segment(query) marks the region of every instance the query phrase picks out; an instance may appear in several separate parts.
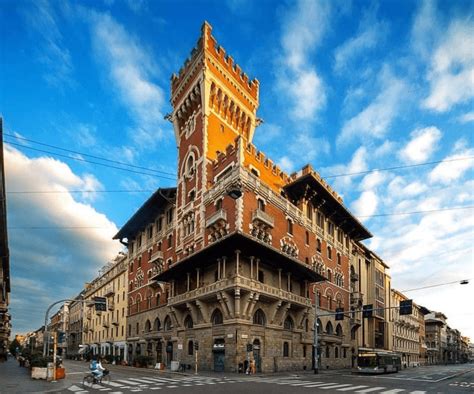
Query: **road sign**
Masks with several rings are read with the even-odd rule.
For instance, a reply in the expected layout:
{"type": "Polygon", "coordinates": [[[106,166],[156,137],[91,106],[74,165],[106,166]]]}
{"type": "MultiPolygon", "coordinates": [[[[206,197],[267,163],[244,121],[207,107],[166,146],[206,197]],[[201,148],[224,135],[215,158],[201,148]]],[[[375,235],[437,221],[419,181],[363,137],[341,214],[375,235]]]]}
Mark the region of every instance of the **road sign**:
{"type": "Polygon", "coordinates": [[[94,297],[93,300],[94,300],[95,308],[96,311],[106,311],[107,309],[107,302],[105,297],[94,297]]]}

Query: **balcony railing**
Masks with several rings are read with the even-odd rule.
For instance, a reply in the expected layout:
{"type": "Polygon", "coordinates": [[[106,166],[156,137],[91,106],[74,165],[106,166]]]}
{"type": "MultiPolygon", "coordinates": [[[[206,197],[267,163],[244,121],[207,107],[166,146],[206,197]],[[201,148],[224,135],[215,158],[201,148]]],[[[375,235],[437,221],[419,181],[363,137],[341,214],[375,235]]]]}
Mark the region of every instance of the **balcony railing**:
{"type": "Polygon", "coordinates": [[[116,318],[112,318],[111,320],[111,324],[117,326],[119,325],[119,319],[115,317],[116,318]]]}
{"type": "Polygon", "coordinates": [[[112,296],[115,294],[114,288],[113,285],[110,285],[106,287],[104,294],[105,297],[112,296]]]}
{"type": "Polygon", "coordinates": [[[159,251],[155,251],[151,256],[150,264],[151,263],[155,263],[163,259],[163,252],[158,250],[159,251]]]}
{"type": "Polygon", "coordinates": [[[109,321],[106,319],[105,318],[102,322],[103,327],[104,327],[108,328],[109,326],[109,321]]]}
{"type": "Polygon", "coordinates": [[[350,301],[351,305],[358,304],[362,303],[362,293],[358,292],[352,292],[350,295],[350,301]]]}
{"type": "Polygon", "coordinates": [[[227,221],[227,214],[225,210],[224,209],[220,209],[214,213],[207,218],[206,221],[206,227],[209,227],[219,222],[220,221],[227,221]]]}
{"type": "Polygon", "coordinates": [[[355,282],[359,280],[359,274],[358,274],[354,272],[353,271],[350,275],[350,280],[353,282],[355,282]]]}
{"type": "Polygon", "coordinates": [[[275,227],[274,226],[274,217],[272,216],[260,209],[256,209],[252,214],[252,221],[258,221],[267,226],[271,228],[275,227]]]}
{"type": "Polygon", "coordinates": [[[351,326],[357,325],[360,326],[362,322],[361,323],[361,319],[360,316],[355,315],[355,316],[350,318],[350,322],[351,326]]]}
{"type": "Polygon", "coordinates": [[[108,310],[113,311],[115,307],[115,302],[111,300],[109,300],[109,302],[107,304],[108,310]]]}

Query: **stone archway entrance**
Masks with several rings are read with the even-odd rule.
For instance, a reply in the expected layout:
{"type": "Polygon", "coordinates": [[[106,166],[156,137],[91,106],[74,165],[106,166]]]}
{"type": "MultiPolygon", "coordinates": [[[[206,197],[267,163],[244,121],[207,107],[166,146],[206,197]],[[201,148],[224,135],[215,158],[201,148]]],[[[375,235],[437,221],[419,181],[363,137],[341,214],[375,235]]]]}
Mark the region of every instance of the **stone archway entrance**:
{"type": "Polygon", "coordinates": [[[253,357],[255,362],[256,372],[261,372],[262,368],[261,367],[261,344],[259,339],[255,339],[253,342],[253,357]]]}
{"type": "Polygon", "coordinates": [[[173,359],[173,343],[170,341],[168,341],[166,345],[166,364],[168,368],[171,368],[171,362],[173,359]]]}

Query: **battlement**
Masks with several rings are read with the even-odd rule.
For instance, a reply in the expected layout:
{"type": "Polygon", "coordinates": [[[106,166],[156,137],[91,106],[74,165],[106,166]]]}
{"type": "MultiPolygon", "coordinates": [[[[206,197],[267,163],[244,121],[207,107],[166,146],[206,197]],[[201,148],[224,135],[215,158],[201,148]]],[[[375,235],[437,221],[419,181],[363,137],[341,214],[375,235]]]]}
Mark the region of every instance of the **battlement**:
{"type": "Polygon", "coordinates": [[[196,57],[205,50],[216,57],[220,65],[234,77],[240,84],[242,88],[255,99],[258,100],[259,84],[258,79],[249,80],[248,76],[241,68],[238,64],[234,63],[234,59],[229,55],[226,56],[226,51],[222,46],[218,45],[217,40],[211,35],[212,27],[206,20],[201,27],[201,35],[197,42],[197,45],[192,50],[190,55],[184,63],[183,67],[179,70],[178,74],[173,74],[171,78],[172,91],[174,91],[187,74],[196,57]]]}
{"type": "Polygon", "coordinates": [[[310,164],[305,165],[300,171],[292,173],[290,176],[290,180],[291,182],[295,181],[299,178],[306,175],[311,175],[331,194],[342,204],[343,200],[341,196],[322,178],[318,172],[314,170],[310,164]]]}
{"type": "Polygon", "coordinates": [[[219,151],[217,151],[217,157],[212,163],[214,167],[214,168],[219,167],[229,161],[229,158],[233,160],[236,156],[236,152],[238,147],[238,141],[240,137],[237,137],[234,141],[234,143],[231,143],[225,147],[225,152],[219,151]]]}
{"type": "Polygon", "coordinates": [[[276,164],[261,151],[258,150],[254,144],[248,143],[246,146],[246,150],[248,154],[249,154],[259,162],[263,163],[263,166],[271,171],[275,175],[281,178],[285,182],[283,183],[288,183],[290,179],[288,175],[276,164]]]}

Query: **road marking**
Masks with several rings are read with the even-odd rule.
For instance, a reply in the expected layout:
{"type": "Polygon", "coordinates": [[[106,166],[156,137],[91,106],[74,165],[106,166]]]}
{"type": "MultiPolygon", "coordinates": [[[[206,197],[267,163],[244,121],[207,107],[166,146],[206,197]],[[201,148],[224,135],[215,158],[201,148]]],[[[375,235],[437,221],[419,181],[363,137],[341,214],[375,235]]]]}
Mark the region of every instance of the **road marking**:
{"type": "Polygon", "coordinates": [[[319,388],[323,390],[330,389],[334,389],[350,386],[352,386],[352,384],[337,384],[335,385],[323,387],[321,387],[319,388]]]}
{"type": "Polygon", "coordinates": [[[75,385],[72,386],[71,386],[67,389],[70,391],[76,392],[77,391],[81,391],[84,389],[75,385]]]}
{"type": "Polygon", "coordinates": [[[409,393],[411,394],[426,394],[426,391],[413,391],[411,392],[409,393]]]}
{"type": "Polygon", "coordinates": [[[156,382],[152,380],[147,378],[129,378],[130,380],[137,381],[141,383],[147,383],[147,384],[151,383],[155,383],[156,382]]]}
{"type": "Polygon", "coordinates": [[[151,387],[150,390],[159,390],[162,388],[160,387],[151,387]]]}
{"type": "Polygon", "coordinates": [[[290,383],[291,386],[301,386],[303,385],[315,383],[316,382],[310,381],[302,381],[298,383],[290,383]]]}
{"type": "Polygon", "coordinates": [[[174,388],[179,387],[175,385],[171,385],[169,386],[165,386],[168,388],[174,388]]]}
{"type": "Polygon", "coordinates": [[[393,390],[384,391],[380,394],[393,394],[398,393],[406,390],[402,389],[391,389],[393,390]]]}
{"type": "Polygon", "coordinates": [[[117,382],[122,382],[128,385],[134,386],[138,386],[140,383],[125,379],[117,379],[117,382]]]}
{"type": "Polygon", "coordinates": [[[99,391],[108,391],[112,389],[110,388],[103,388],[99,389],[99,391]]]}
{"type": "Polygon", "coordinates": [[[105,383],[105,382],[103,383],[109,385],[113,387],[121,387],[125,385],[121,384],[110,381],[110,382],[105,383]]]}
{"type": "Polygon", "coordinates": [[[337,389],[337,391],[349,391],[353,390],[360,389],[368,387],[369,386],[363,385],[359,385],[361,386],[353,386],[345,388],[337,389]]]}
{"type": "Polygon", "coordinates": [[[336,384],[337,383],[331,382],[333,383],[321,383],[317,384],[307,385],[304,387],[310,388],[314,387],[318,387],[320,388],[326,386],[332,386],[336,384]]]}
{"type": "Polygon", "coordinates": [[[359,390],[355,392],[359,393],[366,393],[379,390],[386,388],[384,387],[373,387],[371,388],[365,389],[363,390],[359,390]]]}

